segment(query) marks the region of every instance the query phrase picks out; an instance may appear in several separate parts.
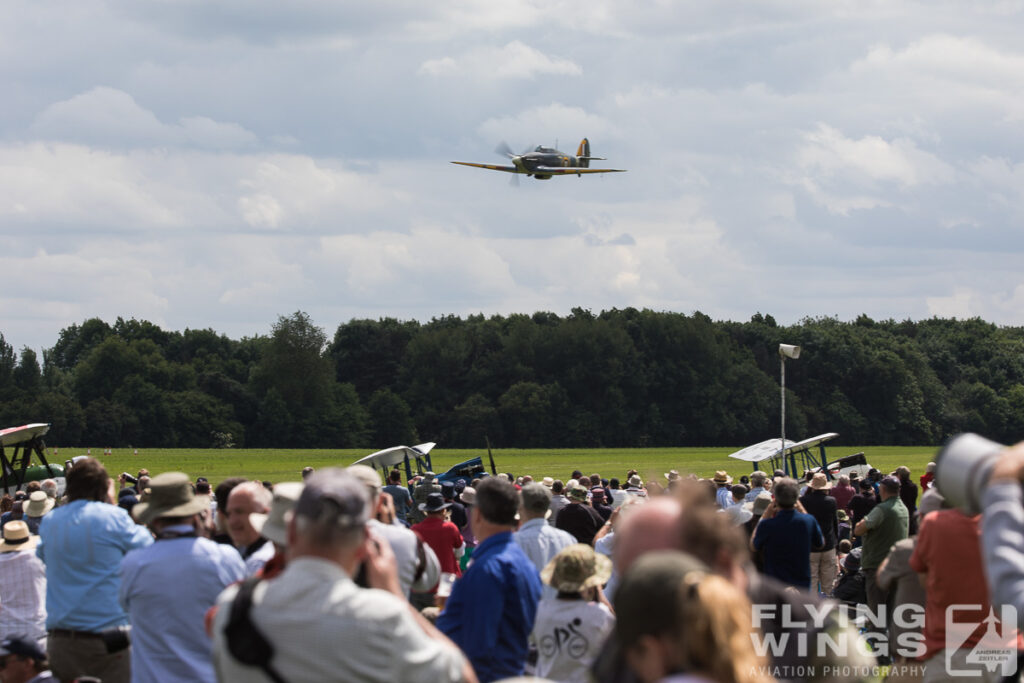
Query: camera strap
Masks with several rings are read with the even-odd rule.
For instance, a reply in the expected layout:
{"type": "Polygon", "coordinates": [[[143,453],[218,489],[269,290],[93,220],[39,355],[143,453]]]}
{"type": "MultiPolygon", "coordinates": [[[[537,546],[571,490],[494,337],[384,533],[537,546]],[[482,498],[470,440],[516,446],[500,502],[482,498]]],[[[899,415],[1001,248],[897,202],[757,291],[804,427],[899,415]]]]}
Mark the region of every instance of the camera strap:
{"type": "Polygon", "coordinates": [[[227,624],[224,629],[230,654],[242,664],[260,667],[274,683],[286,683],[285,679],[278,673],[271,663],[274,653],[273,646],[253,622],[250,617],[253,595],[256,585],[262,580],[258,577],[252,577],[241,582],[237,593],[232,603],[227,624]]]}

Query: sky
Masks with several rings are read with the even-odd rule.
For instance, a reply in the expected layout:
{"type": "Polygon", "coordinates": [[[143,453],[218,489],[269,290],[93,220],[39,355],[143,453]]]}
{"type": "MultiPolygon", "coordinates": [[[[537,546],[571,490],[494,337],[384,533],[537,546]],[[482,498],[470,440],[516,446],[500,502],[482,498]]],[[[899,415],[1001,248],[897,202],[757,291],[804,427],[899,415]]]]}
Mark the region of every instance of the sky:
{"type": "Polygon", "coordinates": [[[694,2],[594,0],[383,0],[374,3],[258,0],[9,0],[0,11],[0,332],[14,347],[50,348],[62,329],[92,317],[145,319],[171,330],[210,328],[235,338],[268,333],[279,316],[303,310],[329,334],[351,318],[430,319],[434,316],[638,307],[742,321],[761,311],[786,325],[818,316],[912,319],[977,316],[1004,325],[1024,325],[1024,51],[1020,39],[1024,2],[947,0],[694,2]],[[585,135],[599,164],[629,172],[511,183],[507,174],[453,165],[452,160],[500,163],[499,143],[520,151],[542,143],[572,153],[585,135]]]}

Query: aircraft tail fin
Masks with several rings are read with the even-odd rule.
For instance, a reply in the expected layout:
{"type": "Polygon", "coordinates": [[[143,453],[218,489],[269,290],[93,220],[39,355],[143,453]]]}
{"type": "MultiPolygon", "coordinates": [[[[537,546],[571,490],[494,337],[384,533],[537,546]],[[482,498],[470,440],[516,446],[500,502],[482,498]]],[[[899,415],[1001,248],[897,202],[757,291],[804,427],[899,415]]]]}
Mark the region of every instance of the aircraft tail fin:
{"type": "Polygon", "coordinates": [[[606,160],[605,158],[599,157],[591,156],[589,139],[584,138],[580,143],[576,153],[576,156],[579,162],[579,166],[585,168],[589,167],[589,162],[592,160],[606,160]]]}
{"type": "Polygon", "coordinates": [[[583,138],[578,147],[576,155],[579,160],[581,167],[589,167],[590,149],[590,145],[587,138],[583,138]]]}

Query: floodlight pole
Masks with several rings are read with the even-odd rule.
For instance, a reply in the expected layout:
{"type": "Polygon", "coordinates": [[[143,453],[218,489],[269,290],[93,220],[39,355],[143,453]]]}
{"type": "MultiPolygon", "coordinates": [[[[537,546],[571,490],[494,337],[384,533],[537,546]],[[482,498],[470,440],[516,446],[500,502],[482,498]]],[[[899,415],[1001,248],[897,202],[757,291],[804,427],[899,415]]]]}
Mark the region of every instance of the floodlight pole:
{"type": "Polygon", "coordinates": [[[785,446],[785,359],[788,357],[795,359],[799,357],[801,348],[799,346],[779,344],[780,370],[780,388],[781,410],[780,431],[781,435],[780,442],[780,456],[782,457],[784,468],[788,471],[788,464],[784,456],[785,446]]]}

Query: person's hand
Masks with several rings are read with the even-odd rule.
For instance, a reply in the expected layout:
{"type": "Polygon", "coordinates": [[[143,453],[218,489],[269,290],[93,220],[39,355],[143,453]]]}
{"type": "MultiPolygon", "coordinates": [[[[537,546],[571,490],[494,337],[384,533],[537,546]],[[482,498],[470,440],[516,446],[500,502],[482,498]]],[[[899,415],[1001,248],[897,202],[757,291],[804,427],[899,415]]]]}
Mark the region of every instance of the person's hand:
{"type": "Polygon", "coordinates": [[[115,485],[114,480],[108,477],[107,497],[107,501],[109,504],[116,505],[117,503],[117,494],[115,490],[115,485]]]}
{"type": "Polygon", "coordinates": [[[798,512],[806,514],[807,512],[802,503],[798,500],[795,505],[794,508],[798,512]]]}
{"type": "Polygon", "coordinates": [[[762,515],[761,520],[770,519],[774,517],[777,511],[777,507],[774,499],[767,507],[762,515]]]}
{"type": "Polygon", "coordinates": [[[995,463],[989,479],[989,484],[1006,483],[1021,483],[1024,479],[1024,442],[1021,442],[1002,451],[995,463]]]}
{"type": "Polygon", "coordinates": [[[388,591],[404,599],[398,578],[397,561],[389,543],[371,530],[367,528],[367,536],[364,542],[364,565],[366,569],[366,579],[369,587],[388,591]]]}

